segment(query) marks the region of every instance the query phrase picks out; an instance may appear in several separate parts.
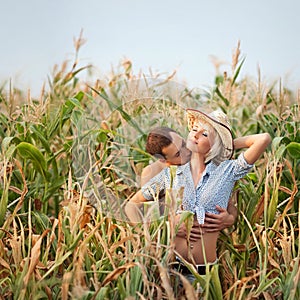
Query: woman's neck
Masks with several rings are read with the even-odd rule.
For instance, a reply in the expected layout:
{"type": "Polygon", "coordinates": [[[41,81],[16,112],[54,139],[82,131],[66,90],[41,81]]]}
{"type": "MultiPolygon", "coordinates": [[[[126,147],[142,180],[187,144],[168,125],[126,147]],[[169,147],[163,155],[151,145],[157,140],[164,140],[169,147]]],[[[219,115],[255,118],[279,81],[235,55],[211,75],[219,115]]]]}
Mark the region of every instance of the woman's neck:
{"type": "Polygon", "coordinates": [[[197,185],[199,181],[202,176],[202,174],[206,167],[205,162],[205,157],[200,155],[197,153],[193,153],[191,157],[191,161],[190,162],[192,177],[194,182],[194,186],[198,186],[197,185]]]}

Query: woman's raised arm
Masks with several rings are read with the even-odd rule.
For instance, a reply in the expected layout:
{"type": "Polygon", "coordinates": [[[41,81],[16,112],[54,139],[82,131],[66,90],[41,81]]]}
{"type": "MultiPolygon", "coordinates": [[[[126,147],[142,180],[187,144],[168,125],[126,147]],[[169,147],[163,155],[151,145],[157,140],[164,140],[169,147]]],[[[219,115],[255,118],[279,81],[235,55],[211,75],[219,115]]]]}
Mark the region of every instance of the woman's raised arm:
{"type": "Polygon", "coordinates": [[[251,164],[255,163],[271,142],[271,138],[269,134],[267,133],[260,133],[262,134],[258,134],[241,137],[235,139],[234,142],[234,149],[249,148],[245,151],[244,156],[245,160],[250,164],[251,164]]]}

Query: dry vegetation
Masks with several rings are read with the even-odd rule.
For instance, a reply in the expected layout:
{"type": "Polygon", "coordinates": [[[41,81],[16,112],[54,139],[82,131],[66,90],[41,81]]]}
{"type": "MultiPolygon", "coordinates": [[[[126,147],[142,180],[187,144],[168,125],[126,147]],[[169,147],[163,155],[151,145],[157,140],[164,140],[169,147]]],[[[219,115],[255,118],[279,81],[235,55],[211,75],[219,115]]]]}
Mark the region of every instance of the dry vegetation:
{"type": "Polygon", "coordinates": [[[151,78],[131,73],[131,61],[127,61],[106,81],[101,79],[87,84],[78,77],[85,68],[78,68],[77,55],[83,40],[79,39],[76,44],[76,58],[70,69],[68,62],[56,68],[49,82],[49,90],[42,90],[40,99],[32,99],[30,95],[12,88],[0,90],[1,195],[0,212],[0,287],[2,299],[198,299],[195,289],[183,279],[183,288],[179,288],[180,275],[172,270],[174,251],[173,239],[176,229],[172,220],[173,210],[148,225],[131,227],[127,222],[122,209],[125,202],[138,188],[141,169],[149,163],[150,157],[143,151],[147,132],[152,126],[166,125],[187,134],[183,110],[187,107],[221,108],[230,116],[235,136],[268,131],[274,142],[251,173],[237,184],[235,190],[240,215],[235,226],[222,232],[218,249],[219,264],[206,278],[197,275],[198,284],[203,288],[202,299],[300,299],[299,270],[299,174],[300,166],[299,97],[277,83],[271,86],[238,76],[244,60],[240,58],[239,46],[233,54],[232,69],[223,74],[217,74],[215,84],[210,91],[190,90],[170,77],[164,78],[158,74],[152,74],[151,78]]]}

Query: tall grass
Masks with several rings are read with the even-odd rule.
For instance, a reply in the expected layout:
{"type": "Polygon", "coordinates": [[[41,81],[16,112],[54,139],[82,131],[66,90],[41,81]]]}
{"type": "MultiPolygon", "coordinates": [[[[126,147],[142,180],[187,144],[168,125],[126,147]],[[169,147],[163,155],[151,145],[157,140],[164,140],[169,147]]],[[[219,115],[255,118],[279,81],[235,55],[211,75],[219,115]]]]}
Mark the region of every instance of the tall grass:
{"type": "MultiPolygon", "coordinates": [[[[174,248],[173,239],[176,232],[173,204],[169,208],[168,213],[150,222],[134,226],[129,226],[123,211],[124,203],[139,187],[139,178],[142,168],[150,162],[150,156],[144,152],[145,137],[151,127],[161,125],[170,126],[186,135],[184,108],[189,107],[221,108],[230,116],[235,136],[268,131],[274,139],[271,147],[258,162],[252,172],[236,185],[234,193],[239,213],[236,225],[221,232],[218,246],[219,264],[205,277],[196,274],[197,285],[202,287],[201,297],[207,299],[300,299],[299,270],[299,164],[300,160],[299,97],[278,83],[268,86],[247,77],[239,79],[244,60],[238,47],[233,54],[232,69],[224,74],[217,74],[215,85],[208,91],[191,90],[174,80],[173,74],[166,78],[159,74],[148,76],[132,73],[131,62],[125,61],[108,81],[100,80],[84,82],[77,76],[84,70],[91,67],[78,67],[78,54],[82,41],[81,36],[76,45],[74,63],[64,62],[61,67],[56,67],[49,81],[49,91],[42,90],[40,99],[34,99],[13,88],[1,89],[0,138],[1,147],[0,260],[1,299],[197,299],[201,295],[174,268],[174,248]]],[[[182,221],[187,222],[190,218],[187,213],[182,221]]]]}

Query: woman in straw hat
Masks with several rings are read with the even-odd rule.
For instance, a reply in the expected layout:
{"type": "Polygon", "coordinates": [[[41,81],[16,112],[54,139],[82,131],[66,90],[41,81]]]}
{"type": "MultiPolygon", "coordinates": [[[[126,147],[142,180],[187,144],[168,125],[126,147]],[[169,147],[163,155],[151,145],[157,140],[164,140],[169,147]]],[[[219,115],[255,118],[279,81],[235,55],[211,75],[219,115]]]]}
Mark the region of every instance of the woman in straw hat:
{"type": "MultiPolygon", "coordinates": [[[[137,192],[129,201],[126,205],[125,210],[129,218],[133,222],[140,221],[140,214],[138,208],[142,202],[148,201],[153,199],[157,193],[170,187],[172,181],[173,188],[184,187],[182,203],[182,210],[193,212],[199,224],[203,224],[206,212],[217,214],[216,205],[226,208],[233,188],[236,181],[246,175],[251,169],[253,165],[265,150],[271,141],[269,134],[265,133],[257,134],[233,139],[227,116],[221,111],[215,111],[211,114],[207,114],[198,110],[191,109],[187,109],[187,116],[189,132],[187,140],[187,148],[192,151],[191,160],[187,164],[177,167],[174,181],[171,177],[170,168],[166,168],[154,177],[137,192]],[[243,148],[248,148],[239,155],[237,159],[231,159],[233,154],[234,149],[240,149],[243,148]]],[[[175,244],[176,250],[180,257],[191,263],[195,266],[199,273],[203,273],[203,265],[205,273],[205,264],[211,264],[215,263],[217,259],[216,248],[217,244],[218,232],[213,232],[204,235],[196,241],[190,242],[183,236],[178,235],[175,240],[175,244]]],[[[180,218],[180,211],[178,211],[178,221],[180,218]]]]}
{"type": "MultiPolygon", "coordinates": [[[[166,167],[183,165],[189,162],[191,157],[192,152],[186,147],[186,141],[174,130],[168,127],[155,127],[148,133],[145,150],[155,158],[155,162],[153,162],[144,168],[141,173],[140,182],[141,186],[145,185],[149,180],[161,172],[166,167]]],[[[206,232],[213,232],[220,231],[233,225],[237,217],[237,208],[236,208],[234,199],[232,196],[228,203],[227,209],[217,206],[218,214],[214,214],[206,212],[205,217],[205,223],[201,225],[201,230],[200,230],[198,221],[194,219],[194,225],[189,234],[189,240],[197,239],[206,232]]],[[[163,191],[158,200],[160,208],[160,213],[164,213],[165,203],[165,191],[163,191]]],[[[183,226],[178,233],[186,237],[187,232],[183,226]]]]}

